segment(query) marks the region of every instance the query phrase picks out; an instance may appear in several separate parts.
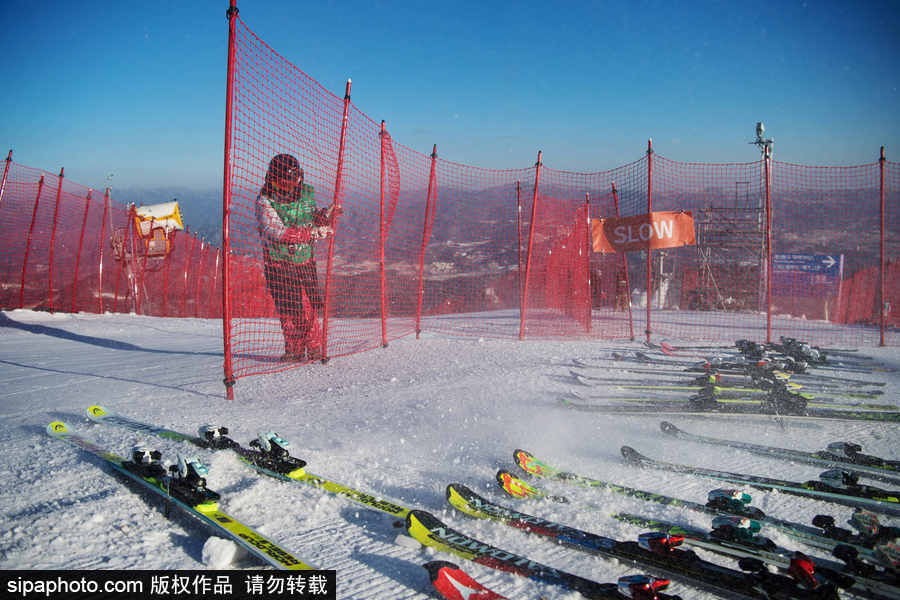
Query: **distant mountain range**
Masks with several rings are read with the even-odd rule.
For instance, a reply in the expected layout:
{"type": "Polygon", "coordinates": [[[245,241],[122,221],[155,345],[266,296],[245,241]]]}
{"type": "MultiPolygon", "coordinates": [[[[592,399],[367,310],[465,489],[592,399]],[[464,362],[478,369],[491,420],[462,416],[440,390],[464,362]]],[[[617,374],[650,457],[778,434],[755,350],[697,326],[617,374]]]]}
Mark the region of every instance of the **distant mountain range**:
{"type": "MultiPolygon", "coordinates": [[[[845,254],[845,270],[851,272],[869,264],[877,257],[878,223],[877,190],[804,190],[782,191],[775,194],[775,213],[776,247],[778,252],[845,254]]],[[[439,190],[431,240],[432,244],[451,242],[486,242],[486,248],[510,247],[509,233],[516,220],[515,192],[503,186],[480,190],[439,190]],[[481,212],[482,206],[499,202],[499,210],[481,212]]],[[[218,189],[196,189],[173,187],[113,190],[113,198],[119,202],[146,205],[178,200],[184,222],[191,232],[220,247],[222,236],[222,192],[218,189]]],[[[733,192],[712,193],[708,190],[697,194],[678,194],[662,191],[654,196],[654,203],[661,210],[695,210],[695,220],[711,202],[734,206],[733,192]]],[[[371,220],[373,207],[367,202],[354,207],[354,194],[350,193],[345,206],[345,227],[359,218],[364,224],[371,220]]],[[[425,190],[420,193],[405,191],[404,196],[415,198],[406,204],[406,210],[424,215],[425,190]]],[[[622,201],[624,214],[635,214],[644,200],[635,195],[622,201]]],[[[890,226],[887,233],[889,247],[896,247],[898,232],[890,226]]],[[[900,199],[895,191],[886,200],[894,212],[900,199]]],[[[318,204],[325,207],[330,201],[329,190],[322,190],[318,204]]],[[[523,205],[530,205],[529,194],[523,193],[523,205]]],[[[510,256],[492,258],[506,264],[510,256]]],[[[530,215],[523,214],[524,228],[530,215]]],[[[736,209],[738,214],[749,212],[745,209],[736,209]]],[[[554,191],[542,190],[544,194],[551,195],[554,191]]]]}

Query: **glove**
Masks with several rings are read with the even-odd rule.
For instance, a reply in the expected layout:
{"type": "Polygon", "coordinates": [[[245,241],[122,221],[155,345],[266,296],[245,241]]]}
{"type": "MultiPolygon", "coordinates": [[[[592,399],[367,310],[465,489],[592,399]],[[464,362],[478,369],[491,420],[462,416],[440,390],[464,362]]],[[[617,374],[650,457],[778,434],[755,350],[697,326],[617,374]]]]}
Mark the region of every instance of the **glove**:
{"type": "Polygon", "coordinates": [[[312,236],[312,232],[310,228],[306,227],[289,227],[281,237],[281,241],[288,244],[300,244],[309,242],[312,236]]]}
{"type": "Polygon", "coordinates": [[[343,212],[342,207],[332,203],[329,207],[317,210],[314,214],[313,218],[315,225],[319,226],[324,225],[330,225],[334,217],[342,214],[343,212]]]}
{"type": "Polygon", "coordinates": [[[313,228],[311,234],[314,239],[323,239],[334,233],[333,228],[327,225],[322,226],[313,228]]]}

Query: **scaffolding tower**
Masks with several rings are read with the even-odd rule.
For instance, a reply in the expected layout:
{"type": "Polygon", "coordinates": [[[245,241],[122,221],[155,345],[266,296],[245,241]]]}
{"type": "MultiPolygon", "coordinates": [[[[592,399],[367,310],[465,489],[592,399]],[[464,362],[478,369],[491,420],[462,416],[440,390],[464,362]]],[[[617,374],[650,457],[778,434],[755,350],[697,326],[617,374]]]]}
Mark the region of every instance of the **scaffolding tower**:
{"type": "Polygon", "coordinates": [[[696,284],[688,294],[688,308],[694,310],[723,310],[736,311],[759,310],[763,299],[759,286],[760,276],[764,274],[765,252],[765,199],[760,190],[754,190],[751,181],[735,181],[733,193],[701,208],[695,218],[697,263],[696,284]]]}

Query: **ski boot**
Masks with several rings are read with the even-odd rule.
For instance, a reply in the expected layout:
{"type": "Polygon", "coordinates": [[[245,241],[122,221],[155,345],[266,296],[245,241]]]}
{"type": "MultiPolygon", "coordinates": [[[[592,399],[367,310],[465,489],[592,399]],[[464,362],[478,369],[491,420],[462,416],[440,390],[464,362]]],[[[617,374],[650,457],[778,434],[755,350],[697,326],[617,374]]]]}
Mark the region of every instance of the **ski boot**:
{"type": "Polygon", "coordinates": [[[656,554],[667,556],[679,551],[675,548],[684,542],[684,536],[672,535],[662,532],[654,532],[641,533],[638,537],[638,545],[642,548],[656,554]]]}
{"type": "Polygon", "coordinates": [[[858,481],[859,475],[850,471],[839,469],[830,469],[820,474],[819,477],[820,482],[829,488],[844,491],[856,491],[859,487],[858,481]]]}
{"type": "Polygon", "coordinates": [[[847,522],[858,532],[858,536],[874,539],[879,535],[881,529],[878,517],[874,513],[864,510],[856,509],[847,522]]]}
{"type": "Polygon", "coordinates": [[[827,445],[826,451],[837,456],[838,456],[852,460],[856,458],[862,449],[861,445],[849,442],[832,442],[827,445]]]}
{"type": "Polygon", "coordinates": [[[123,463],[122,466],[144,478],[154,478],[158,479],[164,477],[166,473],[165,468],[160,464],[161,456],[160,450],[152,450],[143,446],[134,446],[131,452],[132,461],[123,463]]]}
{"type": "Polygon", "coordinates": [[[812,525],[821,529],[824,536],[837,541],[852,543],[859,543],[863,540],[857,540],[852,531],[848,529],[837,526],[834,517],[829,515],[816,515],[812,520],[812,525]]]}
{"type": "Polygon", "coordinates": [[[198,428],[198,436],[205,442],[205,447],[216,450],[223,449],[234,449],[239,447],[239,444],[227,436],[229,432],[228,428],[223,426],[204,425],[198,428]]]}
{"type": "MultiPolygon", "coordinates": [[[[747,557],[738,559],[738,565],[741,570],[746,572],[756,583],[755,587],[759,588],[768,598],[782,598],[828,600],[841,600],[837,587],[834,583],[819,583],[815,577],[813,562],[805,555],[796,551],[787,570],[788,575],[770,572],[763,561],[757,558],[747,557]]],[[[844,579],[842,588],[852,583],[852,579],[844,579]]]]}
{"type": "Polygon", "coordinates": [[[874,555],[881,565],[887,569],[900,576],[900,546],[895,542],[888,542],[888,543],[877,545],[874,550],[874,555]]]}
{"type": "Polygon", "coordinates": [[[749,340],[738,340],[736,343],[736,347],[742,355],[750,359],[757,359],[765,358],[767,354],[766,348],[765,346],[749,340]]]}
{"type": "Polygon", "coordinates": [[[829,537],[849,542],[865,547],[872,548],[877,544],[885,542],[889,543],[900,538],[900,528],[891,526],[885,526],[881,524],[877,515],[862,509],[856,509],[847,523],[857,530],[855,534],[847,529],[836,527],[833,517],[818,514],[813,521],[813,524],[824,529],[829,537]]]}
{"type": "Polygon", "coordinates": [[[760,523],[745,517],[735,516],[717,516],[712,521],[711,537],[771,551],[776,549],[776,544],[768,538],[757,534],[761,529],[760,523]]]}
{"type": "Polygon", "coordinates": [[[667,589],[671,581],[667,579],[660,579],[643,575],[630,575],[618,578],[617,586],[619,593],[628,598],[635,600],[657,600],[659,597],[656,592],[667,589]]]}
{"type": "Polygon", "coordinates": [[[256,439],[250,442],[250,447],[256,450],[243,456],[255,465],[289,477],[298,477],[303,475],[303,468],[307,463],[301,459],[291,456],[289,451],[290,443],[285,439],[274,432],[260,433],[256,439]]]}
{"type": "Polygon", "coordinates": [[[702,411],[715,411],[722,408],[717,398],[714,387],[710,386],[706,386],[699,389],[697,393],[689,398],[688,403],[691,409],[702,411]]]}
{"type": "Polygon", "coordinates": [[[208,505],[217,501],[221,495],[206,488],[206,475],[208,475],[208,468],[195,457],[184,457],[179,454],[176,464],[169,466],[169,490],[171,495],[192,506],[203,505],[208,505]]]}
{"type": "Polygon", "coordinates": [[[724,511],[729,513],[756,520],[765,518],[764,512],[757,508],[750,506],[751,496],[739,490],[733,489],[724,489],[721,488],[712,490],[708,493],[706,506],[724,511]]]}
{"type": "Polygon", "coordinates": [[[775,389],[766,396],[763,404],[765,411],[775,414],[779,414],[802,415],[806,414],[808,399],[804,394],[790,391],[786,387],[779,389],[775,389]]]}

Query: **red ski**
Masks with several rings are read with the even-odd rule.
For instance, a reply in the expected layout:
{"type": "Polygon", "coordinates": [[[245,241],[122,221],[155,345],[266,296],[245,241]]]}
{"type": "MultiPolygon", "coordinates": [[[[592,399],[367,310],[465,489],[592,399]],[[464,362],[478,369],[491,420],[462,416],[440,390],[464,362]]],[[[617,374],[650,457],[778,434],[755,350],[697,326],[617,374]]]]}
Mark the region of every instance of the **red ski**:
{"type": "Polygon", "coordinates": [[[429,574],[433,585],[443,598],[450,600],[508,600],[503,596],[498,594],[480,584],[468,575],[455,564],[447,561],[433,561],[423,565],[429,574]]]}

